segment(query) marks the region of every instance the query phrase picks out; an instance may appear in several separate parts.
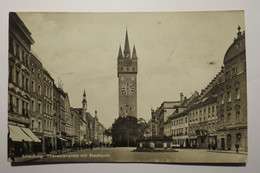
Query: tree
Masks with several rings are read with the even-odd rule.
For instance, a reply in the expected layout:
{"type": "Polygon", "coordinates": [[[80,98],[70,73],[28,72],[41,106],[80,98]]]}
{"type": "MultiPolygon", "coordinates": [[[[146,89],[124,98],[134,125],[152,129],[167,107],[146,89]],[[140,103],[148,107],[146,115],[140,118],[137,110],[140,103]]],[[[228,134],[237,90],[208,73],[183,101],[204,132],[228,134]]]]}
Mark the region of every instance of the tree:
{"type": "Polygon", "coordinates": [[[116,119],[112,126],[112,137],[114,145],[117,146],[123,147],[130,146],[136,146],[137,134],[138,136],[137,119],[134,117],[129,116],[127,117],[120,117],[116,119]]]}
{"type": "Polygon", "coordinates": [[[138,140],[141,140],[145,138],[145,133],[147,133],[150,127],[148,123],[142,118],[139,118],[137,122],[138,130],[138,140]]]}

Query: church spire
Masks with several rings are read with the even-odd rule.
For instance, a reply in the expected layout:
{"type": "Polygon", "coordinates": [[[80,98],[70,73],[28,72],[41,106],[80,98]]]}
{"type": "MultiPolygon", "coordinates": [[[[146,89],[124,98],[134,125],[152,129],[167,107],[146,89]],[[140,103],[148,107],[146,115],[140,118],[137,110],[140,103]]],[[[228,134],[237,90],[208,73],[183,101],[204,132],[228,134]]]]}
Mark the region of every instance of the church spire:
{"type": "Polygon", "coordinates": [[[128,32],[126,28],[126,33],[125,42],[124,55],[126,57],[130,58],[130,49],[128,37],[128,32]]]}
{"type": "Polygon", "coordinates": [[[121,48],[121,44],[119,48],[118,59],[122,59],[123,57],[122,51],[121,48]]]}
{"type": "Polygon", "coordinates": [[[86,95],[85,90],[84,88],[83,98],[86,98],[86,95]]]}
{"type": "Polygon", "coordinates": [[[83,98],[82,102],[83,110],[86,111],[87,109],[87,103],[85,90],[84,88],[83,98]]]}
{"type": "Polygon", "coordinates": [[[137,56],[135,47],[134,45],[133,50],[132,59],[137,59],[137,56]]]}

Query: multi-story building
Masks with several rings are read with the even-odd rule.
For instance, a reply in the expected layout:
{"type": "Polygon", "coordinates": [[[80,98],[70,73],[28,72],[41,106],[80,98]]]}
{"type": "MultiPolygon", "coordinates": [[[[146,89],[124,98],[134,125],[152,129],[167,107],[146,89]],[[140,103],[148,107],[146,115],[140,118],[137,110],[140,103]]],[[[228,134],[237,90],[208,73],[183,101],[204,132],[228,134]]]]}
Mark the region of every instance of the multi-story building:
{"type": "Polygon", "coordinates": [[[222,72],[219,72],[206,87],[206,88],[201,91],[200,95],[198,95],[197,100],[193,105],[189,107],[189,135],[190,143],[191,147],[196,148],[208,148],[208,144],[215,147],[217,144],[217,132],[216,134],[217,126],[217,92],[219,84],[219,81],[222,75],[222,72]]]}
{"type": "Polygon", "coordinates": [[[50,151],[53,149],[54,143],[54,130],[53,125],[54,121],[53,112],[53,92],[54,80],[51,76],[46,69],[45,69],[43,73],[43,90],[44,94],[43,109],[44,116],[43,117],[43,130],[44,136],[43,143],[43,147],[45,151],[50,151]]]}
{"type": "Polygon", "coordinates": [[[245,43],[245,32],[241,32],[239,26],[237,36],[232,43],[228,49],[224,57],[224,66],[223,70],[224,74],[221,79],[221,82],[218,91],[218,129],[217,133],[218,135],[218,149],[229,149],[233,150],[236,149],[236,144],[238,144],[241,150],[247,151],[247,101],[246,71],[246,66],[245,43]]]}
{"type": "Polygon", "coordinates": [[[78,142],[81,146],[85,145],[87,141],[86,128],[86,118],[82,113],[82,108],[72,108],[71,106],[71,110],[73,121],[73,135],[75,136],[75,140],[73,141],[78,142]],[[77,124],[77,119],[79,122],[78,126],[77,124]],[[78,133],[77,131],[78,129],[78,133]]]}
{"type": "Polygon", "coordinates": [[[188,115],[189,109],[185,109],[185,110],[179,113],[177,112],[174,113],[169,119],[171,126],[171,133],[173,141],[173,146],[180,147],[189,147],[189,117],[188,115]]]}
{"type": "MultiPolygon", "coordinates": [[[[9,72],[8,95],[8,149],[10,149],[10,147],[14,147],[16,156],[27,153],[32,150],[32,142],[40,142],[40,141],[29,128],[32,127],[30,119],[31,115],[30,110],[31,105],[30,92],[30,64],[31,46],[34,42],[31,36],[30,32],[16,13],[9,13],[9,52],[8,56],[9,60],[9,72]],[[16,136],[15,133],[21,134],[16,136]],[[22,153],[20,152],[22,149],[22,153]]],[[[10,150],[7,151],[10,155],[10,150]]]]}
{"type": "Polygon", "coordinates": [[[71,107],[72,124],[72,145],[76,144],[74,143],[80,144],[80,134],[81,132],[80,129],[81,131],[80,127],[82,122],[81,122],[82,120],[80,116],[80,115],[77,110],[71,107]]]}
{"type": "MultiPolygon", "coordinates": [[[[43,114],[44,92],[43,94],[43,72],[44,72],[42,64],[36,56],[36,55],[32,53],[30,57],[30,84],[31,108],[30,113],[31,111],[31,119],[30,117],[31,125],[30,127],[32,130],[40,140],[43,141],[43,114]]],[[[44,149],[42,145],[42,142],[40,143],[36,143],[34,147],[38,151],[43,151],[44,149]]]]}
{"type": "Polygon", "coordinates": [[[192,107],[190,108],[189,113],[189,118],[190,122],[189,125],[190,143],[191,147],[200,148],[207,148],[209,143],[214,144],[216,144],[216,135],[217,119],[216,110],[217,100],[216,96],[213,96],[208,98],[202,99],[192,107]]]}
{"type": "Polygon", "coordinates": [[[70,105],[68,93],[66,93],[65,96],[65,108],[64,106],[65,110],[65,132],[66,136],[65,139],[67,140],[66,145],[67,148],[71,148],[72,146],[73,139],[72,126],[73,125],[72,121],[72,117],[70,109],[70,105]]]}
{"type": "Polygon", "coordinates": [[[164,135],[169,134],[170,130],[169,131],[170,126],[165,126],[165,124],[170,116],[178,109],[181,103],[180,101],[166,101],[162,103],[160,107],[159,107],[154,111],[153,115],[158,122],[157,123],[157,130],[156,134],[161,137],[164,137],[164,135]],[[169,128],[166,128],[167,127],[169,128]]]}

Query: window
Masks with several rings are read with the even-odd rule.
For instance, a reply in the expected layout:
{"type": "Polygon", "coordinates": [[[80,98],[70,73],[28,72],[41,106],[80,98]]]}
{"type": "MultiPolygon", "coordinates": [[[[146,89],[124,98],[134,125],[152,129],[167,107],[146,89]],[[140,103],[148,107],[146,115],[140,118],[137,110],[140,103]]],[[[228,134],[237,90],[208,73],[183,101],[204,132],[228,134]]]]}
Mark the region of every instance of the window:
{"type": "Polygon", "coordinates": [[[38,131],[41,132],[42,131],[41,126],[41,121],[39,119],[38,126],[38,131]]]}
{"type": "Polygon", "coordinates": [[[32,105],[32,111],[35,111],[35,101],[33,100],[31,101],[32,105]]]}
{"type": "Polygon", "coordinates": [[[220,110],[221,116],[221,123],[223,126],[224,122],[224,110],[222,109],[220,110]]]}
{"type": "Polygon", "coordinates": [[[25,115],[24,102],[23,100],[22,103],[22,115],[25,115]]]}
{"type": "Polygon", "coordinates": [[[240,89],[238,88],[237,87],[235,91],[236,99],[240,99],[240,89]]]}
{"type": "Polygon", "coordinates": [[[45,130],[47,130],[47,122],[45,118],[44,122],[45,130]]]}
{"type": "Polygon", "coordinates": [[[19,114],[20,113],[19,110],[19,100],[20,99],[16,98],[16,103],[17,113],[19,114]]]}
{"type": "Polygon", "coordinates": [[[185,118],[185,123],[189,122],[188,121],[188,117],[185,118]]]}
{"type": "Polygon", "coordinates": [[[236,122],[240,122],[240,106],[238,105],[235,106],[236,112],[236,122]]]}
{"type": "Polygon", "coordinates": [[[33,73],[35,73],[35,70],[33,66],[32,68],[31,68],[33,73]]]}
{"type": "Polygon", "coordinates": [[[41,87],[42,86],[38,85],[38,92],[41,96],[41,87]]]}
{"type": "Polygon", "coordinates": [[[22,89],[25,89],[25,85],[24,80],[25,82],[25,77],[26,76],[22,75],[22,89]]]}
{"type": "Polygon", "coordinates": [[[232,68],[232,76],[236,75],[237,73],[237,67],[233,67],[235,68],[232,68]]]}
{"type": "Polygon", "coordinates": [[[228,91],[227,94],[227,101],[230,102],[231,102],[231,91],[228,91]]]}
{"type": "Polygon", "coordinates": [[[38,102],[38,112],[41,113],[42,113],[41,102],[38,102]]]}
{"type": "Polygon", "coordinates": [[[22,62],[25,63],[25,53],[23,49],[22,52],[22,62]]]}
{"type": "Polygon", "coordinates": [[[26,84],[25,89],[27,92],[28,90],[28,79],[26,77],[26,81],[25,86],[26,84]]]}
{"type": "Polygon", "coordinates": [[[20,71],[16,70],[16,83],[19,87],[19,72],[20,71]]]}
{"type": "Polygon", "coordinates": [[[31,87],[32,91],[35,91],[35,83],[32,79],[31,84],[33,85],[31,87]]]}
{"type": "Polygon", "coordinates": [[[25,54],[25,60],[26,62],[25,63],[28,68],[28,54],[25,54]]]}
{"type": "Polygon", "coordinates": [[[34,119],[32,119],[31,122],[31,127],[33,131],[34,129],[34,119]]]}
{"type": "Polygon", "coordinates": [[[228,123],[231,124],[231,113],[228,113],[228,123]]]}
{"type": "Polygon", "coordinates": [[[240,111],[237,111],[236,114],[236,122],[240,122],[240,111]]]}
{"type": "Polygon", "coordinates": [[[212,117],[214,117],[215,111],[215,107],[212,107],[212,117]]]}
{"type": "Polygon", "coordinates": [[[210,117],[210,113],[211,111],[209,106],[208,111],[208,117],[210,117]]]}
{"type": "Polygon", "coordinates": [[[17,43],[16,45],[16,56],[19,60],[20,56],[19,53],[20,55],[19,46],[17,43]]]}
{"type": "Polygon", "coordinates": [[[49,130],[52,130],[52,121],[50,121],[50,126],[49,130]]]}

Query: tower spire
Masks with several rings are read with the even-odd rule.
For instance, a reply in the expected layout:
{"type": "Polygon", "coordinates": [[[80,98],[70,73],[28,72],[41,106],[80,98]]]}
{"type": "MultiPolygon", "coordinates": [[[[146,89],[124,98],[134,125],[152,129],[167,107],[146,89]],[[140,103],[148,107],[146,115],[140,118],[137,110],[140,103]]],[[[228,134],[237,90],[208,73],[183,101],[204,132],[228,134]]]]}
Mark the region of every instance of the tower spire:
{"type": "Polygon", "coordinates": [[[125,57],[129,57],[130,59],[130,49],[128,37],[128,32],[126,27],[126,34],[125,41],[124,54],[125,57]]]}
{"type": "Polygon", "coordinates": [[[137,59],[137,56],[135,47],[134,45],[133,50],[132,59],[137,59]]]}
{"type": "Polygon", "coordinates": [[[118,59],[122,59],[123,57],[122,51],[121,48],[121,44],[119,48],[118,59]]]}
{"type": "Polygon", "coordinates": [[[85,88],[84,90],[83,97],[82,104],[84,112],[87,110],[87,102],[86,97],[85,88]]]}
{"type": "Polygon", "coordinates": [[[85,98],[86,97],[85,88],[84,90],[83,97],[85,98]]]}

